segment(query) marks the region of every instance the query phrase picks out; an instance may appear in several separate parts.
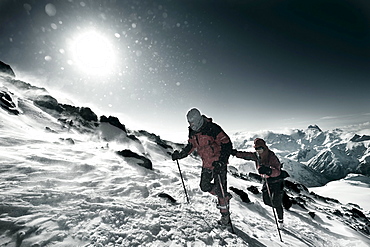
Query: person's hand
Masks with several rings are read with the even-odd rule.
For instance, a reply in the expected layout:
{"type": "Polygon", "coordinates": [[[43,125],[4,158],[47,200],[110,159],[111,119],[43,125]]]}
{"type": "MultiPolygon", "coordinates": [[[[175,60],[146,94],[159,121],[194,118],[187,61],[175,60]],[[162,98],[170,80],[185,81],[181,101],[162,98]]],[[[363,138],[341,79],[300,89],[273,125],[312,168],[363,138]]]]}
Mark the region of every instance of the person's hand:
{"type": "Polygon", "coordinates": [[[172,160],[174,161],[182,158],[182,157],[179,151],[177,150],[173,152],[172,156],[172,160]]]}
{"type": "Polygon", "coordinates": [[[236,156],[237,152],[237,150],[236,149],[232,149],[231,151],[231,155],[236,156]]]}
{"type": "Polygon", "coordinates": [[[215,172],[213,173],[219,174],[221,173],[225,164],[221,161],[214,161],[212,164],[213,168],[214,167],[213,171],[215,172]]]}
{"type": "Polygon", "coordinates": [[[272,174],[272,169],[269,167],[265,166],[261,166],[258,170],[259,174],[265,174],[269,176],[272,174]]]}

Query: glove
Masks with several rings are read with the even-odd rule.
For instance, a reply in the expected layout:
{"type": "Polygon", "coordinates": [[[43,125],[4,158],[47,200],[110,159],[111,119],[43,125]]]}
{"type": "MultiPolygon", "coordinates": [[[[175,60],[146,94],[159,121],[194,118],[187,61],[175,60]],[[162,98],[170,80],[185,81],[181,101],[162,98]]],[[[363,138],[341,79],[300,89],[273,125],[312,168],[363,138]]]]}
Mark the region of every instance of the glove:
{"type": "Polygon", "coordinates": [[[175,151],[174,151],[172,155],[172,159],[173,161],[184,158],[182,154],[177,150],[175,151]]]}
{"type": "Polygon", "coordinates": [[[258,159],[258,158],[255,154],[255,152],[253,155],[244,157],[243,159],[250,161],[257,161],[258,159]]]}
{"type": "Polygon", "coordinates": [[[269,176],[272,174],[272,169],[269,167],[265,166],[261,166],[258,170],[259,174],[265,174],[269,176]]]}
{"type": "Polygon", "coordinates": [[[237,150],[236,149],[232,149],[231,151],[231,155],[236,156],[237,152],[237,150]]]}
{"type": "Polygon", "coordinates": [[[221,174],[224,166],[224,163],[221,161],[214,161],[212,164],[213,168],[214,167],[213,171],[215,172],[213,173],[220,174],[221,174]]]}

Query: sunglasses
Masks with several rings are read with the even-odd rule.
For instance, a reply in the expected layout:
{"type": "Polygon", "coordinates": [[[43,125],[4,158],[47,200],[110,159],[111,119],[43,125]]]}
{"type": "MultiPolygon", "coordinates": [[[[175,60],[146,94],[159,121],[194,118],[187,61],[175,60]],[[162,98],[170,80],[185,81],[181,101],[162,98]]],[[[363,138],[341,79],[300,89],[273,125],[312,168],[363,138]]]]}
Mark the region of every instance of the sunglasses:
{"type": "Polygon", "coordinates": [[[258,147],[256,147],[255,150],[264,150],[264,147],[260,146],[258,147]]]}

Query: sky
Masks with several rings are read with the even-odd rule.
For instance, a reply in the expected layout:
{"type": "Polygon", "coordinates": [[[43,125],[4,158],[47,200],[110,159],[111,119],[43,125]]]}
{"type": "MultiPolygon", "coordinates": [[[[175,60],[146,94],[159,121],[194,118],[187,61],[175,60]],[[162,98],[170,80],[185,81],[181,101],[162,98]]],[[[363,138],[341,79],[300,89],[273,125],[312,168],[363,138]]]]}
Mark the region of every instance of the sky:
{"type": "Polygon", "coordinates": [[[60,95],[58,100],[63,101],[64,96],[80,106],[90,106],[99,115],[115,115],[130,129],[144,129],[157,134],[166,139],[187,141],[186,111],[195,106],[205,115],[211,117],[228,133],[240,131],[276,130],[287,128],[304,128],[315,123],[323,130],[370,121],[369,99],[370,87],[370,3],[366,0],[255,1],[243,0],[218,1],[202,0],[126,0],[79,1],[73,0],[1,0],[0,5],[0,60],[12,66],[18,78],[33,84],[44,86],[51,92],[60,95]]]}

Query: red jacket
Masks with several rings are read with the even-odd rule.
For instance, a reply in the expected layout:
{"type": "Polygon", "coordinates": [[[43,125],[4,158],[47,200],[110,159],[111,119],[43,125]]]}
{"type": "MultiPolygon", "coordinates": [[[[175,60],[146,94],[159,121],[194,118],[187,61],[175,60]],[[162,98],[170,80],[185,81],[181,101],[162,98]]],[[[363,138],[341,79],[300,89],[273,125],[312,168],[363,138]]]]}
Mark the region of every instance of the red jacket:
{"type": "Polygon", "coordinates": [[[267,166],[271,168],[272,170],[272,174],[268,177],[278,177],[281,173],[281,164],[279,160],[273,151],[269,150],[266,146],[264,151],[261,156],[259,158],[257,153],[251,152],[237,151],[236,155],[234,155],[238,158],[246,159],[247,160],[251,160],[255,161],[257,170],[262,166],[267,166]]]}
{"type": "Polygon", "coordinates": [[[221,161],[227,164],[232,148],[232,144],[230,139],[228,135],[224,132],[220,126],[212,122],[212,119],[207,117],[203,116],[204,120],[204,124],[199,131],[194,131],[189,126],[189,137],[187,146],[180,152],[189,156],[195,150],[201,158],[203,163],[203,168],[213,169],[212,163],[215,161],[221,161]]]}

